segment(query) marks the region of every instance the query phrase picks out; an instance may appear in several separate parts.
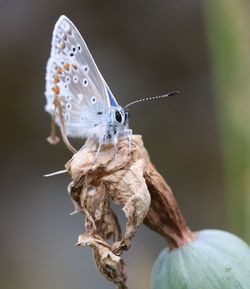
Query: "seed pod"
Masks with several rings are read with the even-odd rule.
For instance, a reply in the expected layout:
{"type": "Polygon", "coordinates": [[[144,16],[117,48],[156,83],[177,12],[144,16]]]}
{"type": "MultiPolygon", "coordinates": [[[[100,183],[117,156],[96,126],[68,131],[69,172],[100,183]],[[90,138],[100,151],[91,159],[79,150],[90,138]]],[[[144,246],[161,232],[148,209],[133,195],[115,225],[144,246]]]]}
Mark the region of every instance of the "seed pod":
{"type": "Polygon", "coordinates": [[[218,230],[204,230],[197,233],[197,238],[181,247],[171,250],[165,249],[161,252],[154,265],[152,275],[152,288],[155,289],[250,289],[250,250],[248,245],[239,238],[230,233],[218,230]]]}

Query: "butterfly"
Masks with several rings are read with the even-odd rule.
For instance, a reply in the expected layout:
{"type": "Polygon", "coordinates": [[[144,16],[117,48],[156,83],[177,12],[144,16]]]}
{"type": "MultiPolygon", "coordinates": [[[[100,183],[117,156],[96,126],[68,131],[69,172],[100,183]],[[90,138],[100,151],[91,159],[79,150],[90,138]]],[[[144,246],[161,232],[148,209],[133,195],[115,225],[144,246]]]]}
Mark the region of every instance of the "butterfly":
{"type": "Polygon", "coordinates": [[[69,149],[75,153],[75,150],[68,140],[68,137],[91,138],[95,140],[98,144],[109,143],[117,144],[120,137],[132,137],[132,131],[128,126],[128,112],[123,109],[117,102],[110,89],[106,83],[92,57],[85,42],[75,26],[67,17],[63,15],[57,21],[54,28],[52,40],[51,54],[47,64],[46,73],[46,90],[45,88],[46,104],[45,109],[52,117],[52,134],[48,139],[51,143],[55,143],[59,140],[55,135],[55,131],[54,122],[60,127],[63,140],[69,149]]]}
{"type": "Polygon", "coordinates": [[[45,110],[52,116],[51,135],[47,140],[53,144],[59,141],[55,133],[55,123],[59,126],[63,140],[66,145],[72,152],[76,152],[76,150],[69,141],[68,137],[87,138],[93,139],[98,145],[97,156],[102,144],[111,143],[116,146],[119,139],[123,137],[127,137],[130,143],[132,135],[132,131],[129,127],[128,122],[128,112],[125,108],[131,105],[143,101],[166,97],[178,93],[178,90],[161,96],[150,97],[133,101],[123,108],[119,105],[105,81],[98,68],[83,38],[74,25],[66,16],[62,15],[56,23],[53,32],[50,57],[47,64],[46,73],[46,87],[45,91],[46,101],[45,110]]]}

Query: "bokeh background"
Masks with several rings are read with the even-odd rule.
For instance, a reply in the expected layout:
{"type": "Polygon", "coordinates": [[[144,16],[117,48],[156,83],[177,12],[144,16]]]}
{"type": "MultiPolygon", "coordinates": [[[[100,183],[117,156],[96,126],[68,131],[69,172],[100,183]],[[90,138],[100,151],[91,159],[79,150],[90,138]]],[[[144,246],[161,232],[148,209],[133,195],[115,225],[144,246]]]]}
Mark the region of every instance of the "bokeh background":
{"type": "MultiPolygon", "coordinates": [[[[67,175],[43,179],[43,174],[62,169],[71,154],[62,143],[51,147],[46,141],[50,125],[49,115],[44,112],[45,67],[50,51],[50,45],[53,26],[61,14],[67,15],[75,24],[84,37],[99,68],[120,104],[124,105],[135,98],[157,95],[176,89],[182,93],[165,101],[143,103],[131,108],[131,127],[134,132],[142,135],[153,162],[172,188],[188,224],[195,231],[206,228],[216,228],[228,230],[249,241],[250,187],[249,176],[249,87],[249,53],[250,49],[249,24],[250,9],[248,1],[213,0],[209,1],[189,0],[122,1],[72,0],[37,1],[27,0],[0,0],[0,44],[1,150],[1,205],[0,214],[1,236],[0,287],[4,289],[20,288],[33,289],[82,289],[114,288],[113,284],[106,281],[95,268],[93,264],[90,249],[74,247],[78,234],[82,232],[83,218],[79,216],[68,216],[73,207],[65,189],[70,180],[67,175]]],[[[125,254],[129,276],[128,280],[129,288],[150,288],[150,272],[156,256],[167,245],[163,238],[142,225],[134,240],[132,248],[125,254]]]]}

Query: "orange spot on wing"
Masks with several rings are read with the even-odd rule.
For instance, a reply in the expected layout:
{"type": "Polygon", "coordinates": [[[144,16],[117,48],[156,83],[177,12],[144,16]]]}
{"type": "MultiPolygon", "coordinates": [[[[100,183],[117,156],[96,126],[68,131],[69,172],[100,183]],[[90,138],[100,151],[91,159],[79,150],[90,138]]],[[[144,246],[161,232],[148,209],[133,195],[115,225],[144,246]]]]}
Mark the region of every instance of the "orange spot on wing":
{"type": "Polygon", "coordinates": [[[63,42],[61,42],[60,47],[62,51],[65,47],[65,43],[63,42]]]}
{"type": "Polygon", "coordinates": [[[56,84],[52,89],[55,95],[58,95],[60,93],[60,89],[56,84]]]}
{"type": "Polygon", "coordinates": [[[72,67],[76,70],[77,69],[77,65],[76,64],[72,64],[72,67]]]}
{"type": "Polygon", "coordinates": [[[58,76],[57,73],[54,77],[54,81],[53,79],[54,84],[58,83],[60,81],[58,76]]]}
{"type": "Polygon", "coordinates": [[[69,63],[65,63],[64,65],[64,69],[68,71],[69,71],[69,66],[70,68],[69,63]]]}
{"type": "Polygon", "coordinates": [[[62,69],[63,68],[59,67],[57,69],[57,74],[62,74],[62,69]]]}

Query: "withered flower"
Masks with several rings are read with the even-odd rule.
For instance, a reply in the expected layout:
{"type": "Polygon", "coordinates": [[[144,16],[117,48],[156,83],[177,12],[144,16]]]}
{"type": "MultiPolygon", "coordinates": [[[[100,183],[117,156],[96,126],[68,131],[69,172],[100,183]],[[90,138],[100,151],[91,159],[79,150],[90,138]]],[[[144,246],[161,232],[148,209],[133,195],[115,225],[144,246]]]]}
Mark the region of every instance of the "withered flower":
{"type": "Polygon", "coordinates": [[[70,161],[66,164],[66,168],[72,179],[68,191],[75,207],[75,212],[79,212],[85,215],[85,232],[80,235],[76,245],[90,246],[93,250],[93,256],[98,269],[107,279],[112,281],[120,288],[126,288],[126,271],[124,262],[121,257],[123,251],[130,248],[132,239],[138,228],[143,222],[166,238],[170,248],[176,248],[193,239],[195,235],[188,229],[178,209],[177,205],[170,189],[151,163],[147,152],[143,144],[141,136],[133,135],[130,148],[127,139],[121,139],[116,150],[113,145],[103,145],[96,159],[96,144],[89,139],[82,149],[75,153],[70,161]],[[117,217],[110,207],[109,200],[121,206],[127,219],[125,232],[122,237],[117,217]],[[112,246],[106,241],[111,238],[114,240],[112,246]]]}
{"type": "Polygon", "coordinates": [[[194,289],[206,288],[234,289],[236,284],[241,284],[238,288],[249,288],[250,284],[249,277],[249,265],[250,251],[248,245],[234,235],[218,230],[204,230],[194,233],[186,225],[171,190],[162,177],[151,163],[147,152],[143,145],[141,136],[133,135],[130,148],[127,139],[121,139],[116,150],[113,145],[103,145],[98,157],[96,158],[97,145],[89,139],[83,148],[73,155],[72,159],[66,164],[66,169],[73,180],[67,188],[75,208],[75,212],[79,212],[85,215],[85,230],[78,238],[77,245],[88,246],[92,248],[95,263],[99,271],[109,280],[115,283],[118,289],[126,289],[126,269],[125,264],[121,256],[124,250],[129,250],[133,237],[142,222],[163,236],[167,242],[167,246],[158,257],[152,270],[152,289],[177,289],[181,288],[194,289]],[[117,217],[110,207],[109,202],[113,202],[121,206],[127,218],[126,229],[122,236],[117,217]],[[109,244],[111,238],[114,242],[109,244]]]}

